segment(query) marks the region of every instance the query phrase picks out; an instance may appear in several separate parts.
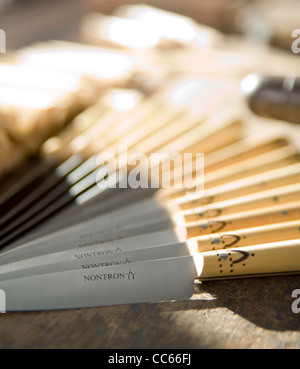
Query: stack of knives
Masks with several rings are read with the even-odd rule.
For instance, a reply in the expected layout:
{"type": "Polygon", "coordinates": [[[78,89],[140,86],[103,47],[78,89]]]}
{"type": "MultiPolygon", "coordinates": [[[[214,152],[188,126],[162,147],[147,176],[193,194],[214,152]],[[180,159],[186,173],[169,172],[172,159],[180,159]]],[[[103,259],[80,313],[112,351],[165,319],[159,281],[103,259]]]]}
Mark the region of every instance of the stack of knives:
{"type": "Polygon", "coordinates": [[[0,210],[0,289],[5,292],[7,311],[65,309],[184,299],[189,299],[193,294],[195,281],[296,274],[300,273],[300,192],[299,129],[287,122],[258,117],[250,112],[240,88],[243,78],[254,72],[279,74],[283,64],[299,74],[299,66],[294,57],[264,50],[227,37],[188,18],[144,5],[133,5],[120,8],[113,16],[90,14],[82,23],[82,37],[85,43],[53,41],[35,44],[6,56],[0,66],[1,96],[0,107],[1,173],[0,210]],[[160,180],[165,171],[151,160],[154,153],[165,153],[166,162],[176,154],[191,154],[184,184],[177,186],[183,178],[182,165],[174,162],[169,175],[169,187],[160,180]],[[140,168],[141,157],[146,158],[147,169],[138,173],[151,174],[151,181],[146,184],[136,177],[134,187],[130,177],[140,168]],[[112,167],[101,159],[105,153],[116,159],[117,166],[112,167]],[[203,159],[202,171],[196,169],[200,153],[203,159]],[[273,63],[271,72],[268,64],[271,57],[279,63],[273,63]],[[126,160],[130,156],[137,159],[130,163],[126,160]]]}

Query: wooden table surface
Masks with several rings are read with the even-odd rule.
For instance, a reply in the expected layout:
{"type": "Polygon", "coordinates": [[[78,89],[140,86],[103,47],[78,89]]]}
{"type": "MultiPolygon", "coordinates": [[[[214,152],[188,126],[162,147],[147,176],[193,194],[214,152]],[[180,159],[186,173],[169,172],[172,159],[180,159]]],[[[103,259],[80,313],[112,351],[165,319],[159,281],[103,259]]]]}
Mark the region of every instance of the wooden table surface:
{"type": "MultiPolygon", "coordinates": [[[[195,285],[195,293],[191,301],[183,301],[136,305],[49,312],[9,313],[0,315],[0,348],[16,349],[67,348],[75,349],[82,348],[152,348],[156,349],[205,348],[300,348],[300,315],[294,314],[290,308],[293,302],[292,293],[295,289],[300,289],[300,276],[290,276],[211,282],[195,285]]],[[[53,38],[76,39],[78,22],[86,10],[80,0],[27,1],[23,0],[14,5],[13,11],[1,17],[1,28],[6,29],[8,48],[18,48],[36,40],[42,40],[53,38]],[[55,11],[59,3],[59,11],[55,11]]]]}
{"type": "Polygon", "coordinates": [[[140,349],[198,349],[202,348],[231,349],[300,349],[300,315],[294,314],[291,309],[292,301],[292,291],[300,288],[300,276],[290,276],[211,282],[195,285],[195,293],[192,300],[151,304],[144,304],[48,312],[8,313],[0,316],[0,348],[47,349],[140,349]]]}

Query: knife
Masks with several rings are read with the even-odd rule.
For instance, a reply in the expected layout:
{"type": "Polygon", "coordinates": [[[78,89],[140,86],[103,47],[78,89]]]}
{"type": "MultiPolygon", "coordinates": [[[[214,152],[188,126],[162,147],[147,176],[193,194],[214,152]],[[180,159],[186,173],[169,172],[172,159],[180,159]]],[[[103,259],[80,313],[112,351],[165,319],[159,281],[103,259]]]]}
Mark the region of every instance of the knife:
{"type": "Polygon", "coordinates": [[[251,277],[300,273],[300,239],[289,241],[202,253],[194,252],[192,255],[162,259],[140,261],[116,266],[72,270],[35,275],[0,281],[0,288],[6,293],[6,311],[14,311],[53,310],[142,303],[151,303],[163,301],[188,299],[192,296],[194,282],[197,278],[202,281],[211,280],[251,277]]]}
{"type": "Polygon", "coordinates": [[[128,265],[102,268],[98,271],[74,270],[19,278],[0,282],[0,289],[6,293],[6,311],[22,311],[55,310],[117,305],[143,303],[152,303],[162,301],[189,299],[193,295],[194,285],[194,280],[201,272],[203,258],[199,255],[139,262],[128,265]]]}
{"type": "Polygon", "coordinates": [[[44,274],[62,272],[70,270],[81,270],[92,271],[92,269],[98,270],[104,267],[123,265],[128,265],[142,261],[164,259],[191,255],[192,250],[196,251],[197,245],[194,241],[193,248],[185,243],[177,243],[157,245],[155,243],[146,245],[139,243],[126,244],[121,242],[119,243],[110,243],[96,246],[81,250],[76,249],[55,253],[33,258],[26,259],[0,266],[0,281],[44,274]]]}
{"type": "Polygon", "coordinates": [[[129,237],[122,239],[118,239],[100,242],[102,241],[90,242],[92,243],[83,245],[82,240],[78,239],[71,233],[61,233],[61,237],[54,240],[50,237],[46,240],[43,238],[27,245],[22,248],[20,247],[8,251],[0,256],[0,268],[6,267],[4,265],[18,262],[25,263],[27,259],[40,257],[44,257],[46,255],[71,251],[84,252],[94,251],[102,248],[107,249],[111,248],[115,249],[119,248],[123,250],[127,250],[143,248],[160,245],[183,242],[186,240],[186,234],[184,230],[169,228],[152,232],[149,230],[140,234],[134,234],[129,237]],[[69,241],[66,245],[64,241],[64,237],[69,237],[69,241]]]}
{"type": "MultiPolygon", "coordinates": [[[[50,239],[52,244],[58,239],[61,245],[63,241],[61,240],[62,236],[65,241],[69,241],[69,235],[72,235],[73,242],[76,242],[76,237],[87,242],[102,242],[106,240],[99,234],[110,233],[109,240],[113,239],[114,236],[120,238],[120,231],[126,227],[132,226],[137,227],[142,223],[149,222],[149,232],[145,228],[145,233],[149,233],[151,229],[151,223],[160,221],[161,225],[170,223],[170,217],[167,210],[153,198],[143,200],[131,205],[124,206],[113,211],[112,210],[104,214],[101,214],[90,219],[68,227],[64,228],[60,231],[45,236],[42,240],[50,239]]],[[[40,239],[18,246],[19,249],[35,243],[41,245],[40,239]]]]}
{"type": "Polygon", "coordinates": [[[242,83],[241,88],[245,95],[249,108],[256,114],[264,117],[268,117],[293,123],[300,124],[300,120],[299,116],[300,110],[300,78],[292,77],[283,77],[253,74],[246,76],[242,83]]]}

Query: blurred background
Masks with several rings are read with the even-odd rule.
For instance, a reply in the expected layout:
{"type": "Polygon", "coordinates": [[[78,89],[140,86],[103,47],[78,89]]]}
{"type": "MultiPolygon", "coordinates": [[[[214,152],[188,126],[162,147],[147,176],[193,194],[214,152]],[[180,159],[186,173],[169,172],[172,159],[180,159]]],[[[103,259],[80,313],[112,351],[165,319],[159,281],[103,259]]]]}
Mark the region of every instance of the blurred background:
{"type": "MultiPolygon", "coordinates": [[[[184,2],[180,0],[124,0],[0,0],[0,28],[6,32],[6,54],[0,54],[0,176],[10,173],[33,155],[41,153],[46,156],[66,149],[60,160],[82,151],[82,138],[77,127],[83,130],[92,121],[87,112],[86,117],[75,119],[81,112],[99,103],[106,106],[109,99],[128,101],[133,98],[137,101],[153,97],[163,104],[163,109],[174,109],[173,94],[177,96],[177,107],[197,110],[197,114],[215,115],[220,110],[233,107],[243,110],[242,117],[247,127],[256,132],[265,124],[274,127],[280,126],[292,140],[299,136],[299,126],[289,124],[291,119],[299,116],[299,93],[293,97],[293,114],[288,106],[287,93],[282,86],[299,86],[290,80],[284,85],[280,80],[276,86],[276,121],[251,116],[251,125],[247,123],[250,111],[246,106],[245,96],[241,94],[241,82],[253,72],[284,78],[294,78],[300,75],[299,54],[292,53],[293,31],[300,28],[300,0],[191,0],[184,2]],[[191,80],[189,87],[198,85],[197,89],[185,89],[183,82],[179,93],[176,89],[171,93],[170,82],[178,77],[191,80]],[[170,87],[170,96],[164,91],[164,101],[159,94],[166,84],[170,87]],[[125,89],[127,100],[117,92],[114,88],[125,89]],[[71,124],[70,132],[64,133],[65,127],[71,124]],[[47,141],[61,133],[62,137],[47,141]]],[[[116,129],[128,134],[123,126],[104,120],[100,132],[111,129],[106,142],[107,147],[112,139],[120,140],[121,135],[115,135],[116,129]]],[[[103,143],[95,139],[94,147],[85,154],[85,159],[104,148],[103,143]]],[[[260,95],[256,107],[265,117],[265,109],[260,95]]],[[[245,86],[245,90],[254,87],[251,78],[245,86]]],[[[274,96],[274,85],[270,93],[267,86],[268,98],[274,96]]],[[[98,111],[94,117],[95,122],[101,121],[98,111]]],[[[125,106],[109,106],[121,111],[125,106]]],[[[148,135],[146,126],[143,139],[148,135]]],[[[84,144],[91,149],[91,142],[84,144]]],[[[128,103],[125,110],[133,107],[128,103]]]]}
{"type": "MultiPolygon", "coordinates": [[[[208,25],[226,33],[245,34],[263,42],[267,42],[284,49],[290,50],[291,42],[291,35],[293,30],[299,28],[300,0],[191,0],[184,2],[180,0],[148,0],[144,3],[190,17],[200,23],[208,25]]],[[[18,48],[37,40],[44,40],[56,38],[67,40],[78,40],[80,20],[89,12],[96,11],[105,14],[112,14],[120,5],[142,3],[138,0],[127,1],[117,0],[0,0],[0,20],[1,28],[7,32],[8,38],[8,47],[12,49],[18,48]]]]}
{"type": "MultiPolygon", "coordinates": [[[[208,102],[219,101],[213,105],[241,107],[245,101],[233,91],[233,84],[239,87],[242,80],[251,73],[258,73],[286,77],[300,76],[299,54],[292,53],[293,31],[299,29],[300,0],[191,0],[184,2],[180,0],[146,0],[142,2],[137,0],[0,0],[0,28],[6,32],[6,54],[0,54],[1,69],[0,74],[0,119],[0,174],[9,172],[24,158],[39,151],[43,143],[70,123],[75,116],[90,106],[94,105],[100,96],[112,88],[122,88],[133,89],[147,98],[175,75],[188,75],[206,79],[209,86],[216,85],[208,102]],[[63,81],[64,77],[72,75],[73,80],[63,81]],[[50,76],[49,71],[62,74],[50,76]],[[24,89],[32,92],[31,99],[24,89]],[[92,58],[86,46],[94,53],[92,58]]],[[[282,103],[277,110],[277,118],[284,122],[289,120],[286,111],[286,94],[279,91],[278,98],[282,103]]],[[[205,110],[209,104],[200,102],[208,94],[205,88],[198,96],[198,108],[205,110]]],[[[299,92],[293,103],[298,107],[292,116],[298,115],[299,92]]],[[[294,138],[295,127],[288,125],[290,136],[294,138]]],[[[190,96],[179,95],[184,104],[190,96]]],[[[259,128],[263,121],[255,119],[256,123],[259,128]]],[[[273,127],[279,123],[272,120],[273,127]]]]}

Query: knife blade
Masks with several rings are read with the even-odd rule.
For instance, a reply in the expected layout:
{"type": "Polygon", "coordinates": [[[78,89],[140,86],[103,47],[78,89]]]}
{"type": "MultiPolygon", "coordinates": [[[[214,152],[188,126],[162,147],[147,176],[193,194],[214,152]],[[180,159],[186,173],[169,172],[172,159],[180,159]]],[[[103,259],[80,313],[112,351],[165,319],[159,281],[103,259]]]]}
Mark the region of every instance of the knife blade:
{"type": "Polygon", "coordinates": [[[63,232],[60,238],[57,238],[51,241],[51,236],[46,242],[44,238],[37,240],[32,244],[31,243],[23,248],[17,248],[0,256],[0,268],[5,268],[6,263],[7,264],[19,262],[26,266],[27,261],[25,260],[32,258],[42,258],[46,255],[58,253],[63,257],[62,255],[74,252],[78,254],[85,252],[87,253],[102,249],[106,250],[113,249],[131,250],[166,244],[182,242],[186,240],[186,235],[184,231],[171,229],[160,230],[149,233],[145,233],[136,235],[122,239],[117,239],[104,242],[97,241],[90,244],[84,244],[80,237],[78,240],[76,237],[72,239],[72,234],[63,232]],[[64,237],[69,237],[69,242],[67,246],[64,242],[64,237]]]}
{"type": "Polygon", "coordinates": [[[0,288],[6,293],[6,311],[24,311],[55,310],[81,308],[142,303],[152,303],[164,301],[189,299],[193,295],[194,285],[194,279],[201,274],[203,263],[202,256],[198,254],[193,256],[188,256],[166,259],[137,262],[130,265],[102,268],[100,272],[81,270],[75,270],[14,279],[0,282],[0,288]]]}
{"type": "MultiPolygon", "coordinates": [[[[33,258],[26,259],[0,266],[0,281],[44,274],[61,272],[71,270],[89,270],[94,269],[98,270],[104,267],[122,265],[129,265],[136,262],[151,260],[179,257],[192,255],[187,243],[177,243],[157,245],[134,244],[126,245],[127,246],[124,250],[124,244],[120,243],[110,243],[87,248],[82,250],[74,249],[33,258]]],[[[197,243],[194,241],[194,253],[197,248],[197,243]]]]}
{"type": "MultiPolygon", "coordinates": [[[[101,228],[105,234],[105,229],[110,231],[110,240],[112,237],[113,233],[116,233],[116,229],[123,229],[132,225],[137,227],[141,223],[156,221],[159,219],[162,223],[164,222],[168,223],[170,217],[167,210],[154,199],[148,199],[139,201],[135,204],[122,207],[94,217],[90,219],[77,223],[73,224],[61,229],[61,234],[59,231],[46,234],[44,240],[51,239],[54,243],[57,236],[59,241],[62,234],[66,234],[70,231],[73,235],[77,234],[81,239],[83,234],[89,234],[92,239],[91,233],[95,233],[99,235],[101,228]],[[114,225],[114,229],[112,229],[112,224],[114,225]]],[[[39,236],[36,242],[33,240],[22,245],[18,245],[19,249],[35,243],[41,244],[39,236]]],[[[13,244],[4,251],[14,248],[13,244]]]]}
{"type": "MultiPolygon", "coordinates": [[[[192,286],[195,279],[200,281],[278,275],[300,274],[300,240],[295,240],[209,252],[198,254],[197,250],[190,250],[191,256],[176,257],[161,259],[139,261],[128,264],[95,268],[80,269],[34,275],[29,275],[12,279],[0,281],[0,287],[6,294],[8,300],[7,311],[28,310],[51,310],[101,306],[155,302],[171,300],[187,299],[192,296],[192,286]]],[[[134,250],[137,256],[140,252],[142,260],[146,258],[145,250],[134,250]]],[[[148,252],[154,251],[150,246],[148,252]]]]}

